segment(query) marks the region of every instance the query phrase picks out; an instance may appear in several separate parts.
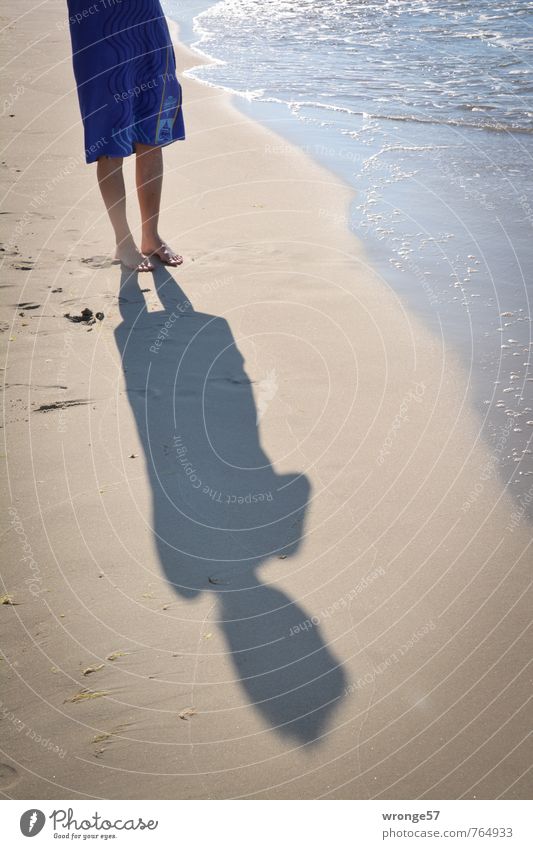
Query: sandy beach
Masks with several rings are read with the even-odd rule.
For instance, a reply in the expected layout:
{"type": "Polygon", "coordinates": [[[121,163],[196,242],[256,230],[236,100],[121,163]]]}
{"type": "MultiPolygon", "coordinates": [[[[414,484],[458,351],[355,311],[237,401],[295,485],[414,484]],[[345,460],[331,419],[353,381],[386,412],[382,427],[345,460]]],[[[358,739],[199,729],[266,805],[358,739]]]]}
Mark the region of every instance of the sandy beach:
{"type": "MultiPolygon", "coordinates": [[[[2,731],[0,791],[6,799],[453,799],[523,799],[529,796],[531,526],[498,479],[498,454],[506,446],[488,448],[467,398],[470,375],[456,355],[421,323],[372,270],[361,244],[345,225],[352,189],[275,133],[243,117],[226,93],[183,75],[200,58],[176,42],[187,138],[166,149],[162,228],[165,238],[185,257],[181,268],[129,275],[111,261],[113,244],[92,165],[86,167],[64,1],[18,2],[15,12],[3,3],[1,21],[5,91],[1,124],[2,237],[1,337],[4,401],[0,727],[2,731]],[[87,307],[105,316],[91,326],[66,319],[87,307]]],[[[125,168],[132,194],[129,213],[138,233],[131,160],[125,168]]]]}

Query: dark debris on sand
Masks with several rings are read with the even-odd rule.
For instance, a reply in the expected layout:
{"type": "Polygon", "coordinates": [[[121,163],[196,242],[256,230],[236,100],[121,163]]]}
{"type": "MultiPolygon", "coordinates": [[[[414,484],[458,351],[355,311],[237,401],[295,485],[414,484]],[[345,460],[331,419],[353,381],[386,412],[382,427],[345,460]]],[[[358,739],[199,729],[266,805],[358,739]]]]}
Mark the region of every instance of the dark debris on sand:
{"type": "Polygon", "coordinates": [[[83,323],[91,325],[96,323],[96,320],[102,321],[104,318],[104,312],[98,312],[94,313],[90,308],[86,307],[81,312],[79,315],[73,315],[69,312],[64,314],[65,318],[74,323],[83,323]]]}
{"type": "Polygon", "coordinates": [[[88,404],[91,401],[84,399],[76,399],[74,400],[64,400],[40,405],[32,412],[50,412],[56,410],[61,410],[76,406],[88,404]]]}

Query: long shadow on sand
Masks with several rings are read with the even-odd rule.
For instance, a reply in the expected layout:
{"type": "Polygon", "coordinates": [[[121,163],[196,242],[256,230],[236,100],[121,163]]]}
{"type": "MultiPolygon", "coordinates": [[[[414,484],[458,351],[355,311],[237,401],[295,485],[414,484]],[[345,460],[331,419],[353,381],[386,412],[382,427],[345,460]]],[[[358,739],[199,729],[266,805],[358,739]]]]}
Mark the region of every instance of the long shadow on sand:
{"type": "Polygon", "coordinates": [[[302,538],[310,486],[304,474],[277,475],[261,446],[252,386],[244,368],[244,362],[225,318],[197,312],[166,268],[159,267],[153,277],[164,311],[148,312],[140,285],[150,285],[150,276],[123,273],[119,300],[122,323],[116,328],[116,342],[122,358],[128,394],[146,457],[153,497],[153,526],[162,567],[169,583],[181,597],[191,599],[208,590],[218,597],[217,621],[225,637],[235,670],[250,703],[274,729],[308,744],[325,732],[329,717],[344,690],[345,678],[339,663],[322,640],[319,627],[308,627],[291,636],[291,629],[308,620],[309,614],[275,587],[263,584],[257,575],[259,567],[271,558],[288,558],[298,550],[302,538]]]}

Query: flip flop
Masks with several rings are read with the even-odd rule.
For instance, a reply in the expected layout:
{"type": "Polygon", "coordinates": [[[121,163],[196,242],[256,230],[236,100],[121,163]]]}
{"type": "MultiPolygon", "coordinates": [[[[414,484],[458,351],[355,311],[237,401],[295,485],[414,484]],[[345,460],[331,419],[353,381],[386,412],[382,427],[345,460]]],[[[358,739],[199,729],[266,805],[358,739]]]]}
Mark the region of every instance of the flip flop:
{"type": "Polygon", "coordinates": [[[175,254],[172,250],[166,243],[162,243],[160,247],[155,251],[151,252],[148,256],[151,258],[156,256],[162,264],[166,266],[173,267],[177,267],[183,263],[183,258],[180,254],[175,254]],[[168,256],[173,254],[177,257],[177,261],[169,261],[160,256],[160,252],[166,253],[168,256]]]}

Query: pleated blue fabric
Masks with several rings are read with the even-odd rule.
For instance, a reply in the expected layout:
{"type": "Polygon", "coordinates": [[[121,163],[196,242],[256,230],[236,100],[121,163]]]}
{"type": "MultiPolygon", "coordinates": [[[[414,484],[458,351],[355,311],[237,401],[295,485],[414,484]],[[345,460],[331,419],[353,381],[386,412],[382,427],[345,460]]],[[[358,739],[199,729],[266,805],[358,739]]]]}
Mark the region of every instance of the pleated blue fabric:
{"type": "Polygon", "coordinates": [[[176,74],[175,56],[167,24],[159,0],[96,0],[92,4],[87,0],[67,0],[73,56],[73,64],[85,136],[85,157],[88,164],[102,156],[125,157],[134,153],[136,143],[163,146],[185,137],[182,103],[182,88],[176,74]]]}

